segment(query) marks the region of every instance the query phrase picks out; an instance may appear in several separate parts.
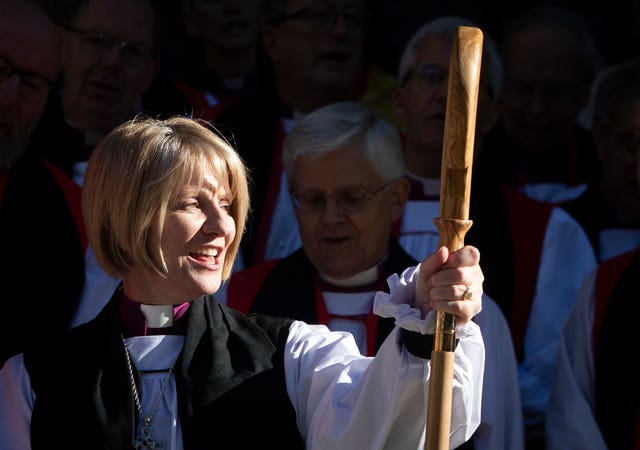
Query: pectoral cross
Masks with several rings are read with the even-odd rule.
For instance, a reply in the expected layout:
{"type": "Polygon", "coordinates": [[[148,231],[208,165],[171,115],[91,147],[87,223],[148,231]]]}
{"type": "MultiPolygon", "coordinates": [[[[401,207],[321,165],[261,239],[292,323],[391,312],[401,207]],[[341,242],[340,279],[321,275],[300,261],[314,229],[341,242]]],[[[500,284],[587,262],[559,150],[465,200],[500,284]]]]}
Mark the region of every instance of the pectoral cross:
{"type": "Polygon", "coordinates": [[[152,438],[151,431],[151,421],[152,417],[146,415],[143,419],[142,436],[135,439],[133,443],[133,448],[136,450],[156,450],[164,448],[164,443],[160,441],[156,441],[152,438]]]}

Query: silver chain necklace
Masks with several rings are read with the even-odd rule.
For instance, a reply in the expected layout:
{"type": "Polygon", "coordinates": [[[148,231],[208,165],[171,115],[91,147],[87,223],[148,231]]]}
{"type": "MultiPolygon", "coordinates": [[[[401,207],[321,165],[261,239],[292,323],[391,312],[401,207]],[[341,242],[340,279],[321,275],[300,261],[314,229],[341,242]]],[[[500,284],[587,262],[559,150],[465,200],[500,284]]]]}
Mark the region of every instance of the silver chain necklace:
{"type": "MultiPolygon", "coordinates": [[[[157,396],[149,414],[142,416],[142,435],[135,438],[133,442],[133,448],[136,450],[155,450],[164,448],[164,442],[160,441],[155,441],[152,436],[151,428],[152,428],[151,422],[157,411],[167,388],[173,372],[173,368],[176,360],[175,359],[162,382],[159,395],[157,396]]],[[[139,394],[136,385],[130,353],[123,335],[122,340],[124,346],[132,391],[137,411],[142,415],[141,394],[139,394]]]]}

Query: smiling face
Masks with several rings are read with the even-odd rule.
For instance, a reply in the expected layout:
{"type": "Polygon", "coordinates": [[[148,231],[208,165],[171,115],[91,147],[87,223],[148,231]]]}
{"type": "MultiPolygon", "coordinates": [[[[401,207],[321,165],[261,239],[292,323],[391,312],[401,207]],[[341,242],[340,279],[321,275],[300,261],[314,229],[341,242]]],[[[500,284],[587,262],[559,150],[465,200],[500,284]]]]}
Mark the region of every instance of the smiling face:
{"type": "Polygon", "coordinates": [[[136,267],[124,275],[125,292],[128,297],[149,304],[176,304],[216,292],[220,287],[226,253],[236,234],[235,220],[230,213],[231,200],[227,194],[227,189],[221,185],[211,172],[206,171],[203,185],[189,184],[183,189],[174,204],[170,205],[165,218],[161,239],[161,253],[169,273],[166,278],[159,275],[150,273],[147,269],[136,267]]]}
{"type": "Polygon", "coordinates": [[[77,127],[85,131],[105,132],[127,119],[134,108],[134,103],[150,84],[158,68],[159,61],[154,52],[155,15],[149,2],[134,0],[91,0],[78,14],[70,25],[74,29],[64,31],[63,63],[64,79],[63,106],[66,117],[77,127]]]}
{"type": "MultiPolygon", "coordinates": [[[[347,278],[374,266],[385,255],[392,230],[393,223],[402,213],[408,190],[404,180],[397,180],[371,197],[366,207],[359,212],[347,212],[338,207],[333,199],[328,199],[323,212],[307,212],[295,209],[304,250],[314,267],[322,274],[338,279],[347,278]]],[[[298,156],[294,163],[295,176],[292,185],[296,192],[316,192],[331,196],[340,191],[361,189],[370,192],[374,192],[387,183],[374,169],[364,155],[359,142],[348,144],[335,151],[317,157],[306,155],[298,156]]]]}

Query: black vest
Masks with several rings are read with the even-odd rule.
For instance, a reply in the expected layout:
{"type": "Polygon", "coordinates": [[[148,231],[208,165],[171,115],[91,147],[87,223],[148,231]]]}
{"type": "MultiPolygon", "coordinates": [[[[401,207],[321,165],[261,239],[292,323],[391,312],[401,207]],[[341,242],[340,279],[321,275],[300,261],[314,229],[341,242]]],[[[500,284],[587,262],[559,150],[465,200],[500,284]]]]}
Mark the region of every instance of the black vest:
{"type": "MultiPolygon", "coordinates": [[[[316,271],[306,256],[304,250],[300,249],[278,262],[265,280],[250,311],[285,317],[290,317],[310,323],[318,323],[315,300],[316,296],[314,282],[316,271]]],[[[382,267],[382,275],[385,279],[392,274],[401,272],[406,268],[418,263],[400,247],[395,240],[391,240],[389,247],[389,255],[382,267]]],[[[378,323],[375,349],[378,349],[393,328],[395,320],[390,318],[380,318],[378,323]]],[[[385,291],[388,289],[385,283],[385,291]]]]}
{"type": "MultiPolygon", "coordinates": [[[[287,449],[303,449],[304,445],[296,424],[295,412],[286,392],[283,353],[291,320],[257,315],[245,316],[220,304],[209,296],[193,302],[189,310],[188,327],[183,349],[176,363],[175,373],[184,448],[188,450],[215,448],[236,449],[272,448],[287,449]]],[[[39,347],[37,352],[24,354],[36,398],[32,416],[31,433],[33,449],[51,448],[53,442],[63,443],[65,449],[130,449],[137,419],[124,348],[121,339],[121,325],[114,297],[95,319],[70,331],[64,338],[50,343],[51,347],[39,347]]]]}

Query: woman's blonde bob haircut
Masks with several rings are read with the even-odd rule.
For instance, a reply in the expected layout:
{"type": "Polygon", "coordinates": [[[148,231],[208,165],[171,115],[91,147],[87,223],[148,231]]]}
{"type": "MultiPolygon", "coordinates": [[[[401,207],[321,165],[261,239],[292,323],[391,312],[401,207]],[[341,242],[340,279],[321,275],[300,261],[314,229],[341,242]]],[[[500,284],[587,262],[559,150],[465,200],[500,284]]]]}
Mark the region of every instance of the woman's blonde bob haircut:
{"type": "Polygon", "coordinates": [[[244,229],[249,206],[248,177],[244,163],[234,149],[204,122],[184,117],[175,117],[165,120],[137,117],[115,128],[102,139],[91,155],[83,182],[82,197],[83,214],[89,241],[100,265],[112,277],[119,278],[133,267],[142,267],[151,273],[166,277],[167,269],[161,247],[161,239],[164,223],[168,210],[185,186],[191,183],[202,185],[204,172],[210,170],[230,196],[232,202],[230,213],[236,223],[236,234],[227,252],[223,267],[222,280],[227,279],[230,275],[244,229]]]}

